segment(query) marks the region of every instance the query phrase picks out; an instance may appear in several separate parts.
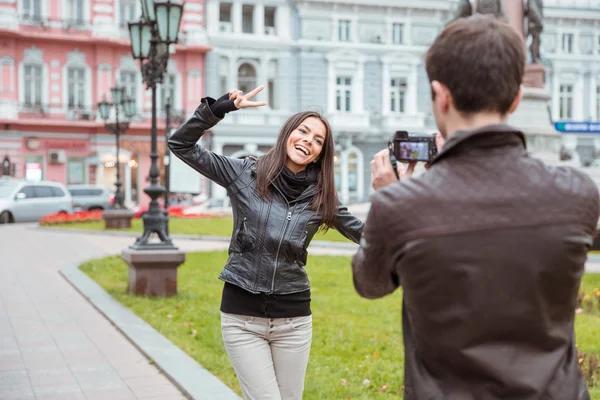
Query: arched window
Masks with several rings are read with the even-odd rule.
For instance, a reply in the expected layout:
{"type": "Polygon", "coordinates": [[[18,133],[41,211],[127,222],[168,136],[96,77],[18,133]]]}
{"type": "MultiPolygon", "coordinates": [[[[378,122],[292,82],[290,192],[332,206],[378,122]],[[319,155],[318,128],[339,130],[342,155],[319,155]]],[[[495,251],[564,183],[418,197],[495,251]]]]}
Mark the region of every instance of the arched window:
{"type": "Polygon", "coordinates": [[[240,65],[238,72],[238,89],[243,91],[244,95],[257,87],[256,79],[256,72],[255,68],[251,65],[247,63],[240,65]]]}
{"type": "Polygon", "coordinates": [[[358,158],[356,152],[351,152],[347,154],[348,174],[348,188],[351,198],[356,197],[356,193],[358,188],[358,158]]]}

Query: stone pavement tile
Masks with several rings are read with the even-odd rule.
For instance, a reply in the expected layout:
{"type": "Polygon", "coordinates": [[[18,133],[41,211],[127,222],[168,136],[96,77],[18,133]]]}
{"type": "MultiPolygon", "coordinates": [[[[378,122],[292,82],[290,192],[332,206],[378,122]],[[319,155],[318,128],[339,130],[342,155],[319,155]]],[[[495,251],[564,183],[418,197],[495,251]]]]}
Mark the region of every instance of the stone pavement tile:
{"type": "Polygon", "coordinates": [[[0,355],[17,354],[19,354],[19,346],[17,340],[17,338],[13,336],[8,336],[10,337],[0,337],[0,355]]]}
{"type": "Polygon", "coordinates": [[[7,316],[5,317],[0,316],[0,337],[10,337],[14,336],[14,331],[11,324],[9,319],[7,316]]]}
{"type": "Polygon", "coordinates": [[[19,335],[17,338],[18,343],[21,348],[57,348],[56,344],[54,340],[51,335],[47,334],[37,334],[33,333],[35,334],[19,335]]]}
{"type": "Polygon", "coordinates": [[[62,322],[46,322],[45,324],[48,330],[53,336],[74,334],[82,331],[81,327],[77,323],[73,321],[66,321],[62,322]]]}
{"type": "Polygon", "coordinates": [[[36,397],[37,398],[44,396],[55,396],[73,394],[82,394],[82,391],[80,387],[77,383],[61,383],[59,384],[52,384],[46,385],[32,386],[36,397]]]}
{"type": "Polygon", "coordinates": [[[68,384],[77,383],[75,378],[70,369],[66,366],[56,367],[51,368],[39,367],[27,370],[31,385],[36,386],[40,386],[56,384],[68,384]]]}
{"type": "Polygon", "coordinates": [[[94,391],[84,391],[87,400],[137,400],[137,398],[126,386],[125,388],[113,389],[94,391]]]}
{"type": "MultiPolygon", "coordinates": [[[[52,394],[48,395],[36,396],[36,400],[86,400],[86,399],[85,395],[81,392],[73,392],[75,393],[70,393],[52,394]]],[[[105,399],[108,400],[108,398],[105,399]]]]}
{"type": "Polygon", "coordinates": [[[13,305],[7,306],[6,310],[6,314],[10,317],[16,316],[23,317],[27,316],[28,317],[38,317],[39,313],[33,304],[29,303],[18,303],[13,305]]]}
{"type": "Polygon", "coordinates": [[[31,387],[24,387],[20,388],[16,388],[12,389],[10,388],[6,389],[0,388],[0,399],[5,400],[35,400],[36,398],[33,391],[31,387]]]}
{"type": "Polygon", "coordinates": [[[66,366],[67,364],[62,355],[60,351],[54,349],[54,351],[27,353],[23,354],[22,357],[27,369],[31,369],[45,367],[57,367],[66,366]]]}
{"type": "Polygon", "coordinates": [[[135,361],[125,360],[120,360],[115,362],[111,361],[111,363],[119,375],[123,379],[131,378],[148,377],[154,377],[160,374],[159,370],[154,366],[149,364],[149,362],[146,358],[142,360],[135,361]]]}
{"type": "Polygon", "coordinates": [[[58,335],[54,337],[54,341],[58,347],[61,351],[76,350],[80,350],[97,349],[94,343],[89,339],[85,333],[81,332],[79,333],[75,333],[68,335],[58,335]]]}
{"type": "Polygon", "coordinates": [[[129,378],[125,379],[125,383],[133,390],[138,390],[150,387],[168,385],[172,383],[163,375],[159,375],[144,377],[129,378]]]}
{"type": "Polygon", "coordinates": [[[0,371],[20,370],[25,369],[25,364],[23,359],[20,353],[18,354],[12,354],[4,355],[0,354],[0,371]]]}
{"type": "Polygon", "coordinates": [[[0,371],[0,389],[14,389],[22,387],[30,387],[30,383],[28,375],[26,370],[12,370],[10,371],[0,371]]]}
{"type": "Polygon", "coordinates": [[[61,352],[64,358],[69,365],[92,365],[105,362],[106,360],[104,356],[97,349],[92,347],[93,348],[77,349],[68,349],[61,352]]]}
{"type": "Polygon", "coordinates": [[[144,398],[164,396],[171,396],[175,397],[177,396],[181,396],[181,393],[173,384],[169,383],[156,386],[146,387],[142,387],[130,388],[136,397],[140,398],[144,398]]]}

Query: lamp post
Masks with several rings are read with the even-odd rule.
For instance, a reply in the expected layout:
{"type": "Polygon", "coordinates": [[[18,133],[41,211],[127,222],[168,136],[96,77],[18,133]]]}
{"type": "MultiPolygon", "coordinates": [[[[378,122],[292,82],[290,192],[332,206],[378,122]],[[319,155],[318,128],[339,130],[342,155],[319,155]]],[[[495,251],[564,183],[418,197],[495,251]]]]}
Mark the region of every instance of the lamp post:
{"type": "Polygon", "coordinates": [[[129,292],[136,295],[169,297],[177,294],[177,269],[185,260],[185,252],[177,250],[168,234],[168,217],[159,206],[158,199],[164,195],[166,190],[158,181],[159,175],[157,141],[157,107],[156,94],[157,84],[161,83],[166,69],[169,56],[169,45],[177,42],[180,23],[184,5],[171,0],[141,0],[142,10],[142,17],[138,22],[129,22],[132,56],[141,62],[142,77],[148,89],[152,91],[151,136],[151,165],[149,173],[150,185],[143,190],[151,199],[148,210],[143,216],[144,233],[127,249],[123,250],[121,256],[129,265],[129,292]],[[154,234],[158,237],[158,241],[149,241],[154,234]]]}
{"type": "Polygon", "coordinates": [[[147,86],[152,92],[151,154],[150,185],[144,191],[150,196],[151,200],[148,211],[143,215],[144,233],[130,248],[137,249],[175,249],[167,232],[168,218],[161,210],[157,200],[165,194],[165,188],[158,183],[159,171],[157,163],[158,154],[157,147],[157,126],[156,87],[158,83],[162,83],[163,74],[165,73],[169,56],[169,45],[177,42],[183,8],[182,4],[169,0],[141,0],[142,10],[142,17],[140,21],[128,23],[129,27],[133,57],[141,62],[142,77],[147,86]],[[149,238],[153,233],[157,234],[160,241],[156,243],[150,243],[149,238]]]}
{"type": "Polygon", "coordinates": [[[129,121],[121,122],[119,119],[119,112],[122,107],[125,117],[129,119],[135,115],[135,101],[129,98],[124,95],[125,91],[124,87],[115,86],[110,89],[111,93],[112,103],[110,103],[105,99],[97,104],[101,117],[105,122],[105,126],[107,130],[116,136],[116,183],[115,181],[116,190],[112,209],[126,209],[123,200],[123,194],[121,188],[122,185],[120,173],[120,135],[126,131],[129,127],[129,121]],[[115,110],[115,123],[107,123],[113,106],[115,110]]]}

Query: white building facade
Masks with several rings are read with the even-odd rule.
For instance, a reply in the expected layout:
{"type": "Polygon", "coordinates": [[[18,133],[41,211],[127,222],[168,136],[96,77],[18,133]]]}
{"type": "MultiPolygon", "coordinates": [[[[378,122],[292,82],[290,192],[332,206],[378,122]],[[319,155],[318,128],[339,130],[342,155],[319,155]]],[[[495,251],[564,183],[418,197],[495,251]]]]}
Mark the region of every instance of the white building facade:
{"type": "MultiPolygon", "coordinates": [[[[220,0],[206,0],[206,23],[209,42],[213,49],[207,56],[206,94],[215,98],[235,87],[247,92],[259,84],[265,84],[266,88],[259,98],[269,102],[269,108],[236,112],[229,115],[213,129],[213,150],[234,156],[261,155],[273,144],[279,128],[292,113],[308,109],[320,110],[331,122],[336,144],[336,185],[342,201],[346,204],[368,200],[371,188],[369,163],[375,153],[384,148],[396,130],[405,130],[414,133],[434,132],[436,128],[430,109],[430,88],[424,66],[424,55],[432,41],[454,14],[456,0],[220,0]]],[[[552,98],[549,105],[550,115],[554,121],[600,121],[600,3],[596,0],[545,0],[545,28],[542,41],[542,57],[547,69],[546,86],[552,98]]],[[[565,135],[565,148],[572,153],[592,143],[600,149],[599,140],[565,135]]],[[[215,194],[226,195],[222,188],[215,188],[215,194]]]]}

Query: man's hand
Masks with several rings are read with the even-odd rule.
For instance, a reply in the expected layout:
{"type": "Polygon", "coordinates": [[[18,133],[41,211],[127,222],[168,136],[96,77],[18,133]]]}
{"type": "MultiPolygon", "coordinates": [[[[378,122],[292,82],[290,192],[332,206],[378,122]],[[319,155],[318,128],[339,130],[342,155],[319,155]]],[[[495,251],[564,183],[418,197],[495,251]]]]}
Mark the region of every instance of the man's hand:
{"type": "MultiPolygon", "coordinates": [[[[370,164],[371,166],[371,175],[372,187],[377,190],[398,181],[390,159],[389,149],[385,149],[376,154],[370,164]]],[[[405,180],[411,178],[417,163],[416,161],[409,163],[406,169],[403,164],[399,163],[397,169],[400,180],[405,180]]]]}
{"type": "Polygon", "coordinates": [[[235,107],[239,109],[245,108],[266,106],[268,102],[259,102],[251,101],[249,100],[265,88],[263,84],[245,95],[244,96],[243,92],[237,89],[230,91],[229,95],[229,99],[234,101],[235,107]]]}

